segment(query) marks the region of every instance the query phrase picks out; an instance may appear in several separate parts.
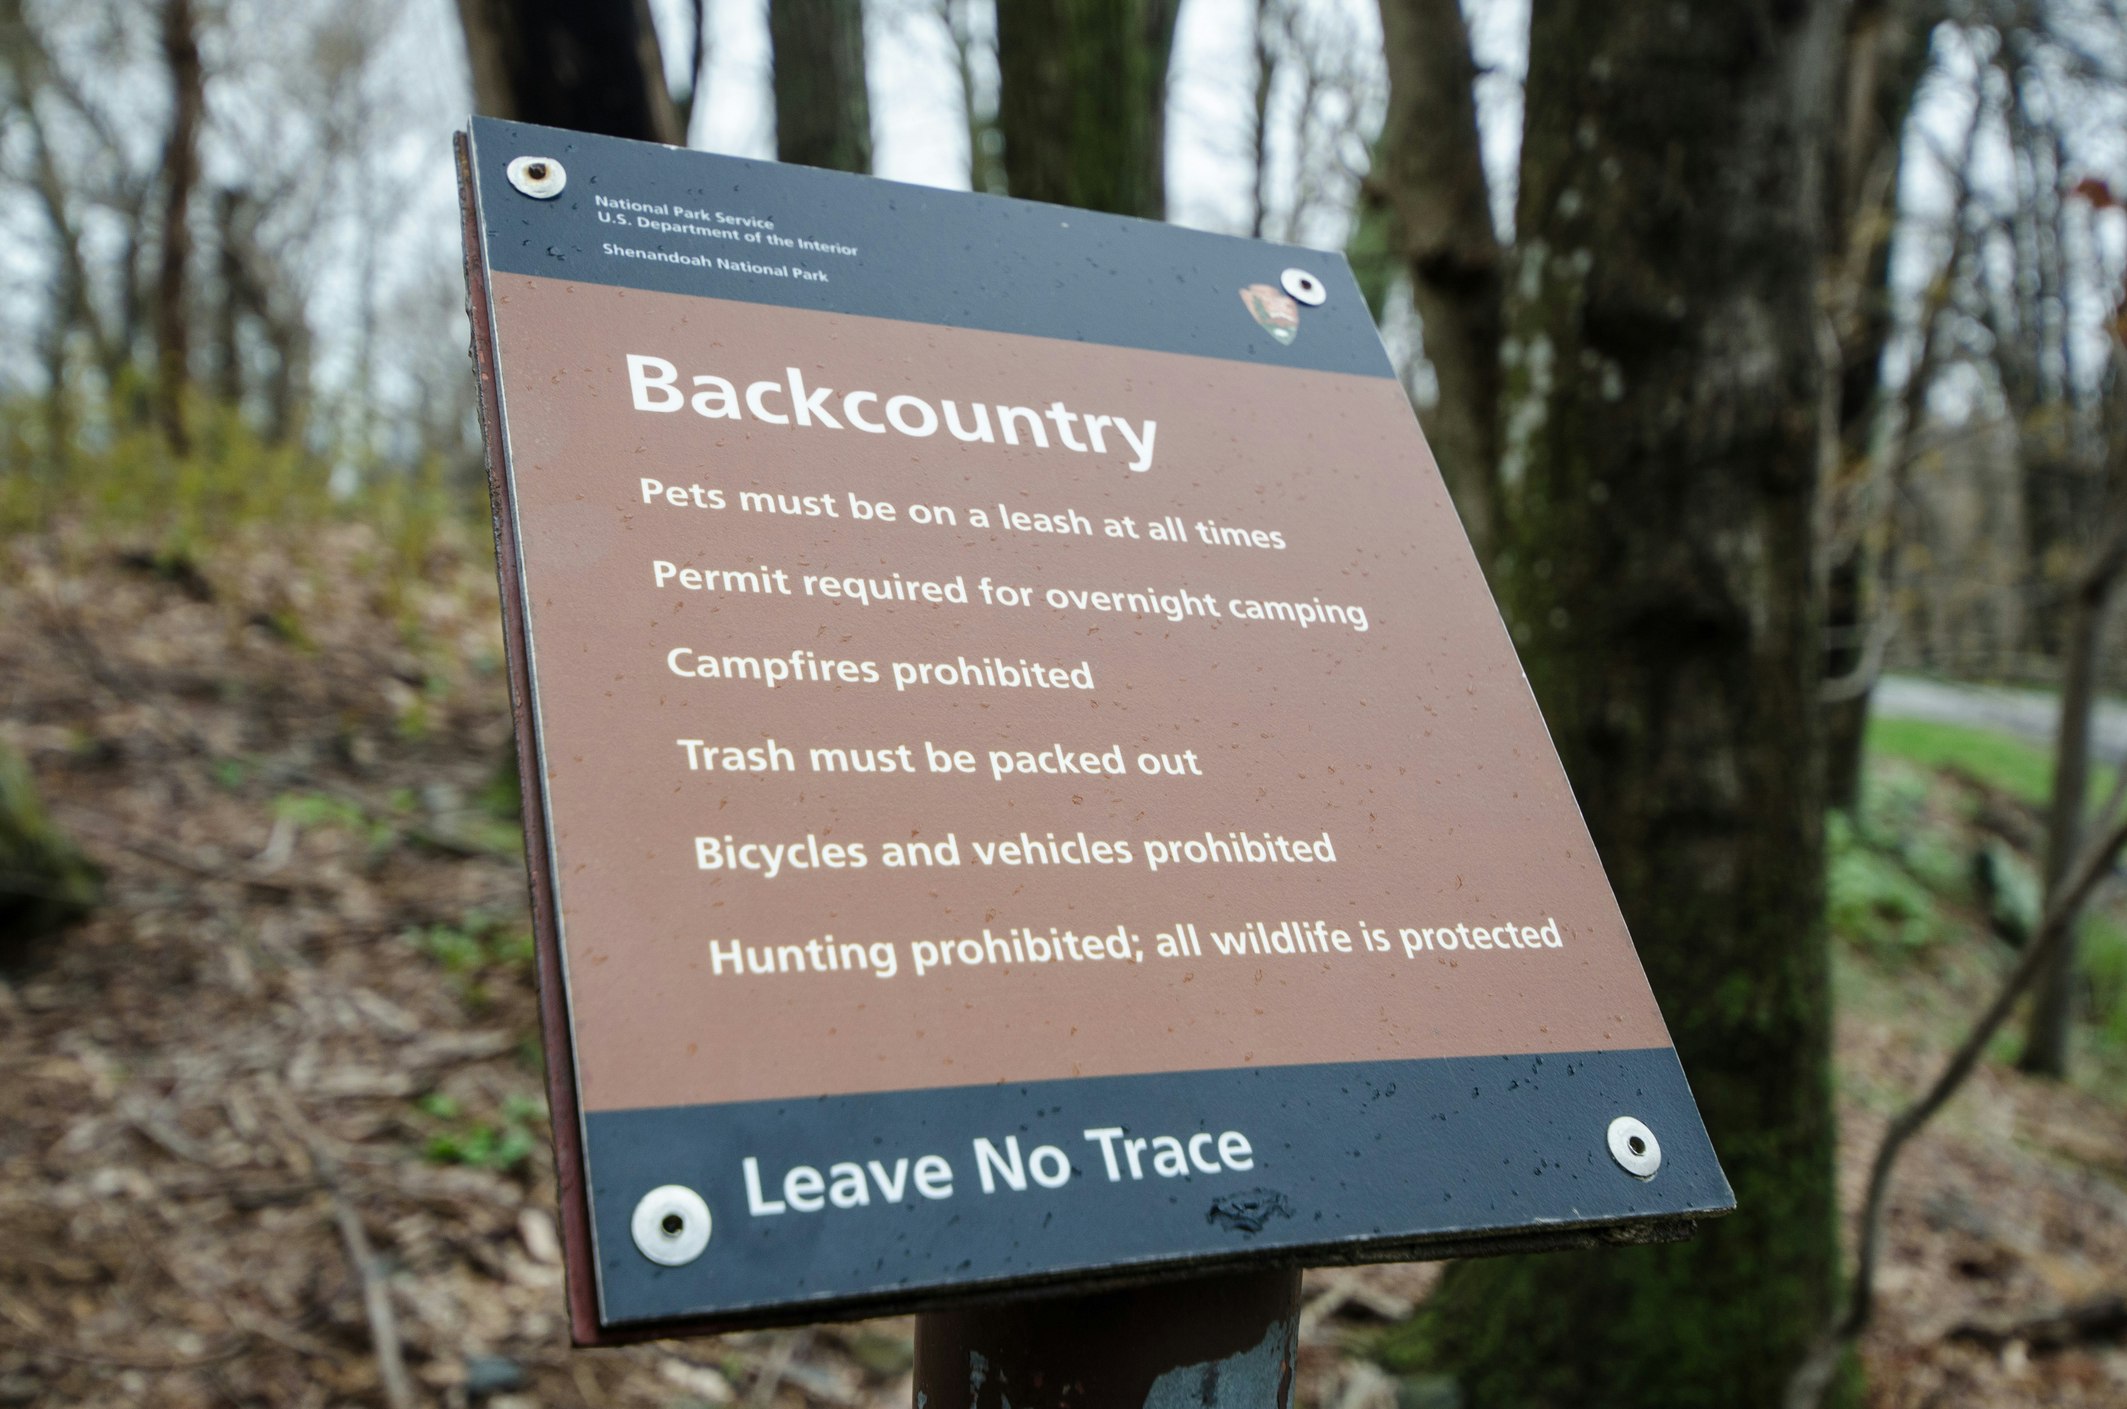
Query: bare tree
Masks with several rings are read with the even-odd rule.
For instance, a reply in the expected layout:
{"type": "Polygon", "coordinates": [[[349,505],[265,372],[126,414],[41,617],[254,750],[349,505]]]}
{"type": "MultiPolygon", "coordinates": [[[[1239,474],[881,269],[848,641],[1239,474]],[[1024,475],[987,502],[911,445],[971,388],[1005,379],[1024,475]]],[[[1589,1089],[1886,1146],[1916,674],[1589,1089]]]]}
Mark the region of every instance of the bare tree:
{"type": "MultiPolygon", "coordinates": [[[[0,0],[0,195],[28,248],[51,269],[49,297],[19,301],[5,311],[16,348],[33,348],[43,393],[50,463],[62,466],[83,429],[153,424],[174,449],[196,439],[196,411],[218,401],[267,438],[337,456],[378,424],[410,424],[373,398],[371,368],[404,366],[404,355],[379,355],[380,303],[412,271],[383,248],[423,214],[409,202],[423,175],[379,155],[399,118],[398,25],[405,8],[394,0],[349,7],[308,0],[0,0]],[[356,334],[322,384],[312,319],[342,290],[352,299],[356,334]],[[311,412],[323,400],[338,411],[321,423],[311,412]],[[275,119],[300,110],[298,125],[275,119]]],[[[452,301],[432,299],[418,316],[394,303],[394,318],[458,317],[452,301]]],[[[412,394],[395,371],[397,403],[412,394]]],[[[441,443],[456,454],[462,435],[441,443]]]]}

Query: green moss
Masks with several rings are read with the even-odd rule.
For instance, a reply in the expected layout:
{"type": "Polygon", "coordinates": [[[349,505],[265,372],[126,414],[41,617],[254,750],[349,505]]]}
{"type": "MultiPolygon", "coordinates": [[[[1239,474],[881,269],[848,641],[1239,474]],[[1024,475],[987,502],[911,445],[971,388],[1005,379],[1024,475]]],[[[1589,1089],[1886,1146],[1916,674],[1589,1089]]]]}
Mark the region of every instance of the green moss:
{"type": "Polygon", "coordinates": [[[0,745],[0,963],[19,956],[27,946],[82,917],[99,902],[101,891],[100,873],[54,825],[44,807],[26,765],[11,751],[0,745]]]}
{"type": "Polygon", "coordinates": [[[1384,1334],[1373,1351],[1395,1373],[1446,1372],[1459,1384],[1465,1409],[1575,1409],[1589,1405],[1629,1405],[1636,1409],[1701,1409],[1709,1405],[1778,1402],[1777,1391],[1737,1394],[1739,1383],[1777,1386],[1801,1353],[1807,1332],[1824,1311],[1818,1268],[1778,1230],[1821,1219],[1827,1212],[1799,1181],[1768,1177],[1771,1171],[1731,1146],[1722,1152],[1730,1170],[1748,1171],[1738,1183],[1739,1214],[1706,1226],[1696,1242],[1456,1263],[1449,1268],[1440,1290],[1411,1321],[1384,1334]],[[1750,1297],[1710,1296],[1705,1291],[1746,1269],[1754,1290],[1750,1297]],[[1585,1366],[1605,1366],[1605,1384],[1588,1383],[1585,1366]]]}

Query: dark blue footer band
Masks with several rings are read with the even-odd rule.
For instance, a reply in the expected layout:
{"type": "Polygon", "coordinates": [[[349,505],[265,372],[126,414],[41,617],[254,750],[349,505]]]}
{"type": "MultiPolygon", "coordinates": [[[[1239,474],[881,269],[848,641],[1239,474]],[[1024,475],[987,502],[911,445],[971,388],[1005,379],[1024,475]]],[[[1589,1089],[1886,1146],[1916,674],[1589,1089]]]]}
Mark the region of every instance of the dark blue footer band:
{"type": "Polygon", "coordinates": [[[1167,1073],[616,1112],[588,1116],[588,1156],[605,1325],[699,1318],[727,1325],[860,1314],[941,1299],[952,1290],[1232,1260],[1330,1263],[1549,1241],[1607,1228],[1659,1237],[1665,1226],[1727,1211],[1734,1203],[1671,1049],[1167,1073]],[[650,1189],[675,1183],[700,1193],[713,1215],[707,1250],[684,1266],[662,1267],[638,1250],[629,1224],[650,1189]],[[1642,1120],[1660,1143],[1661,1168],[1643,1182],[1611,1158],[1605,1133],[1618,1115],[1642,1120]]]}

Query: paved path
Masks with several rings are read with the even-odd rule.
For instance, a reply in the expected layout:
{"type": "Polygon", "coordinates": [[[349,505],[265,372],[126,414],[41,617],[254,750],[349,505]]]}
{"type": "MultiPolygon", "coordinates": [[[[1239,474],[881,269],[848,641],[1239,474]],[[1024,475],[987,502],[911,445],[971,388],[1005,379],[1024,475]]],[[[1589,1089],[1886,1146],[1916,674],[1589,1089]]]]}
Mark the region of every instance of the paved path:
{"type": "MultiPolygon", "coordinates": [[[[1879,717],[1902,718],[1998,730],[2043,746],[2051,746],[2058,724],[2058,697],[2050,692],[2002,686],[1961,684],[1911,676],[1887,675],[1875,687],[1870,709],[1879,717]]],[[[2096,753],[2112,761],[2127,758],[2127,704],[2113,698],[2099,700],[2094,727],[2096,753]]]]}

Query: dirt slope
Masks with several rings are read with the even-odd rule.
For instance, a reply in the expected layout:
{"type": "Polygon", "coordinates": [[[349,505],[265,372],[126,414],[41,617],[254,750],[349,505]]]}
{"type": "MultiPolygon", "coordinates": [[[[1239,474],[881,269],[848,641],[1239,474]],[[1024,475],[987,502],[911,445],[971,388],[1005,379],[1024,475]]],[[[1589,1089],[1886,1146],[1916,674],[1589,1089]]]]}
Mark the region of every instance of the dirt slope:
{"type": "MultiPolygon", "coordinates": [[[[26,754],[58,818],[109,873],[107,907],[47,952],[0,959],[0,1405],[383,1405],[401,1365],[406,1402],[430,1405],[907,1404],[908,1324],[905,1320],[577,1354],[566,1349],[518,853],[493,788],[509,742],[489,566],[473,546],[436,548],[419,583],[390,587],[366,531],[342,525],[286,546],[225,543],[201,560],[161,565],[70,531],[0,542],[0,737],[26,754]]],[[[2057,1351],[1947,1339],[1961,1322],[1998,1322],[2127,1286],[2127,1121],[2117,1109],[1990,1070],[1912,1159],[1894,1220],[1886,1312],[1867,1345],[1876,1404],[2127,1404],[2127,1359],[2114,1340],[2057,1351]]],[[[1305,1402],[1358,1408],[1394,1403],[1398,1388],[1362,1356],[1369,1331],[1425,1291],[1429,1268],[1313,1275],[1301,1381],[1305,1402]]],[[[1920,1079],[1927,1040],[1877,1013],[1842,1024],[1848,1141],[1873,1136],[1894,1092],[1920,1079]]],[[[1969,996],[1950,985],[1926,1000],[1953,1007],[1969,996]]]]}

